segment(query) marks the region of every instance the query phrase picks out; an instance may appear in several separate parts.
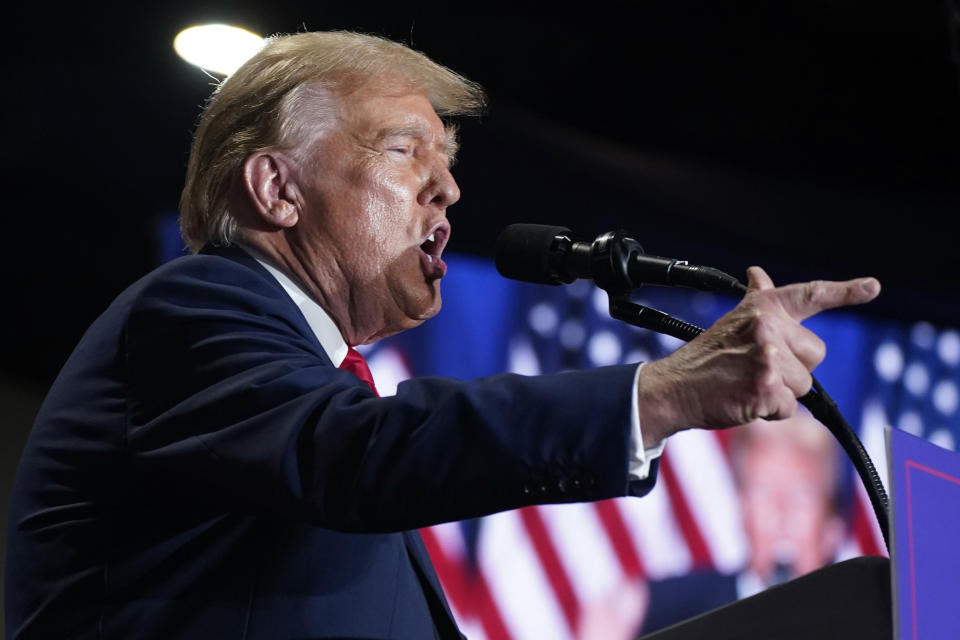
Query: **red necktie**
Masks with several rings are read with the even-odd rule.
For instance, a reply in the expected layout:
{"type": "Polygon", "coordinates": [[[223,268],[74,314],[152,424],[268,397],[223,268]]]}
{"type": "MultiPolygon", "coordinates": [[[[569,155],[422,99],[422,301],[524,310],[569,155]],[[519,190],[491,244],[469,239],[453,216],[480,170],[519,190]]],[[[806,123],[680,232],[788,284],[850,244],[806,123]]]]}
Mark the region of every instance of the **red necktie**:
{"type": "Polygon", "coordinates": [[[380,396],[376,388],[369,368],[364,358],[358,351],[351,347],[348,347],[348,351],[346,356],[340,366],[341,369],[349,371],[356,375],[359,379],[368,385],[375,394],[380,396]]]}

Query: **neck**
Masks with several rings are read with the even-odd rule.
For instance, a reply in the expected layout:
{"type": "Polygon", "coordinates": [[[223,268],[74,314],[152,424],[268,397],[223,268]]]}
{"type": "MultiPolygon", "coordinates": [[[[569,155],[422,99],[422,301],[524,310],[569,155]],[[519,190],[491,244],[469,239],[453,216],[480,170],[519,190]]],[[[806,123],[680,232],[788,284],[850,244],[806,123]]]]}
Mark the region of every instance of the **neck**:
{"type": "Polygon", "coordinates": [[[369,342],[378,337],[372,332],[364,330],[362,323],[356,321],[363,316],[357,310],[342,272],[337,266],[336,256],[332,253],[324,255],[317,251],[292,245],[282,231],[264,232],[247,229],[242,242],[258,252],[268,261],[286,274],[330,316],[348,345],[353,346],[369,342]]]}

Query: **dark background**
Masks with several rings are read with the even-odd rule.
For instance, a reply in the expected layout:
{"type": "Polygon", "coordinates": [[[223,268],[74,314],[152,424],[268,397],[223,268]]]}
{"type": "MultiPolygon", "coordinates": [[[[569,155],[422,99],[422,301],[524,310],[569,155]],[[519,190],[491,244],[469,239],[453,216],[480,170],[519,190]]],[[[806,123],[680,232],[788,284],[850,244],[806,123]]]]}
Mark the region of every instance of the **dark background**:
{"type": "Polygon", "coordinates": [[[951,53],[947,4],[941,0],[848,0],[736,3],[713,0],[663,0],[655,2],[595,2],[523,12],[517,4],[464,11],[455,5],[412,8],[402,3],[263,3],[169,2],[113,8],[25,3],[5,20],[3,82],[5,337],[0,358],[2,499],[37,403],[82,332],[120,290],[158,263],[157,222],[176,211],[192,129],[213,81],[177,57],[170,44],[179,29],[202,22],[231,22],[264,35],[302,30],[355,29],[399,39],[486,86],[491,97],[488,115],[463,125],[461,159],[455,169],[464,197],[450,212],[454,230],[449,250],[491,256],[498,231],[512,221],[565,224],[587,239],[609,229],[627,228],[650,252],[710,264],[742,277],[747,266],[761,263],[777,281],[876,275],[884,284],[884,294],[861,313],[947,325],[960,323],[954,220],[960,208],[960,91],[951,53]]]}
{"type": "Polygon", "coordinates": [[[741,277],[749,264],[764,264],[777,281],[878,275],[886,287],[882,298],[863,312],[954,323],[958,316],[953,219],[960,206],[960,92],[950,50],[947,6],[942,0],[765,2],[665,1],[654,2],[596,2],[573,9],[523,13],[516,10],[397,9],[397,4],[348,3],[349,9],[299,1],[269,4],[168,2],[114,10],[29,8],[7,30],[5,129],[6,270],[13,285],[2,364],[5,375],[46,386],[86,326],[123,287],[156,264],[154,232],[158,215],[176,211],[192,128],[214,81],[176,56],[170,43],[180,28],[210,20],[238,24],[261,34],[337,28],[357,29],[400,39],[484,85],[490,92],[489,114],[463,126],[463,151],[456,172],[464,197],[450,212],[455,229],[449,250],[490,256],[499,229],[517,221],[563,223],[589,239],[611,228],[629,229],[649,252],[717,266],[741,277]]]}

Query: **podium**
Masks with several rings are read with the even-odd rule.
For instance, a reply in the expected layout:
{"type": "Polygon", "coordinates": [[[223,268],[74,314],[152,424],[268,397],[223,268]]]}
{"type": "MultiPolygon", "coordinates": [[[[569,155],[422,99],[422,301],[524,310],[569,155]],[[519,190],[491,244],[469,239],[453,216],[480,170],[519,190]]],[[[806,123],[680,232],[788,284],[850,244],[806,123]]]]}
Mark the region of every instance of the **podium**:
{"type": "Polygon", "coordinates": [[[642,640],[889,640],[893,638],[890,562],[885,558],[865,556],[834,564],[752,596],[644,636],[642,640]]]}
{"type": "Polygon", "coordinates": [[[863,556],[832,565],[762,592],[647,635],[640,640],[798,640],[802,639],[887,640],[954,640],[960,637],[960,544],[955,533],[960,529],[960,455],[899,430],[886,429],[888,478],[892,487],[891,559],[863,556]]]}

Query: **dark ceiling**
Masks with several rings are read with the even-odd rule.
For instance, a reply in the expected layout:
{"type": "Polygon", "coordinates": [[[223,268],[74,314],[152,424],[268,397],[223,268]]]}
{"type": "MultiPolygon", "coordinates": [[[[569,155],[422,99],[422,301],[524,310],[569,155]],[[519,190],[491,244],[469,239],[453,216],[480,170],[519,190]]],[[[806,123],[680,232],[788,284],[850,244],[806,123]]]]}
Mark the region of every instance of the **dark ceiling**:
{"type": "Polygon", "coordinates": [[[355,29],[403,40],[484,85],[491,95],[488,115],[463,126],[463,151],[456,172],[464,198],[450,213],[455,227],[450,249],[489,256],[499,228],[516,221],[563,223],[587,237],[615,227],[629,229],[651,253],[687,258],[741,275],[749,264],[764,264],[777,281],[878,275],[886,289],[867,313],[960,324],[953,218],[960,209],[960,94],[957,69],[951,63],[947,6],[942,0],[761,2],[664,1],[578,3],[578,9],[520,13],[517,7],[471,11],[399,8],[405,3],[265,3],[167,2],[113,10],[26,6],[9,19],[4,67],[8,267],[14,291],[3,373],[47,382],[86,326],[123,287],[156,264],[156,219],[176,210],[191,131],[212,81],[177,58],[170,44],[178,29],[200,22],[232,22],[263,34],[302,30],[355,29]]]}

